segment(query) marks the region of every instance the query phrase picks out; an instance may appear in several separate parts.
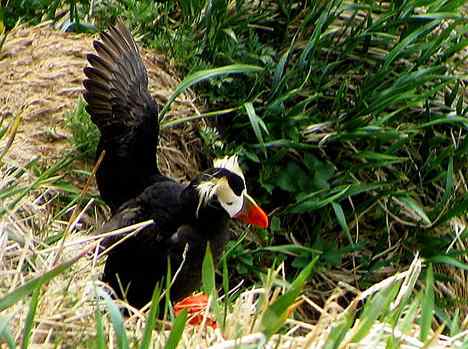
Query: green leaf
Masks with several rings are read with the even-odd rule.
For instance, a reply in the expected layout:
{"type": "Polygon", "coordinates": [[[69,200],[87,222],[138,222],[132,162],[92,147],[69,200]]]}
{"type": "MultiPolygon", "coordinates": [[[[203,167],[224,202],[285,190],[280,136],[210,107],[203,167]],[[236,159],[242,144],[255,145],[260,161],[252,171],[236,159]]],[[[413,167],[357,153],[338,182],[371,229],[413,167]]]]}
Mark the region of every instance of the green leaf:
{"type": "Polygon", "coordinates": [[[145,328],[142,341],[141,340],[140,349],[149,349],[150,347],[152,334],[155,327],[157,315],[158,315],[159,305],[161,293],[161,288],[158,283],[154,288],[153,292],[150,310],[146,321],[145,328]]]}
{"type": "MultiPolygon", "coordinates": [[[[301,245],[291,244],[285,244],[287,245],[282,245],[268,246],[260,248],[258,249],[261,250],[268,251],[277,252],[293,256],[297,256],[301,254],[301,253],[312,254],[310,255],[316,254],[320,254],[323,252],[322,251],[305,246],[301,245]]],[[[256,252],[258,250],[256,250],[252,252],[256,252]]]]}
{"type": "Polygon", "coordinates": [[[436,26],[440,23],[440,19],[437,19],[430,22],[425,25],[420,27],[412,32],[412,33],[408,35],[402,40],[387,54],[383,67],[384,70],[388,69],[389,65],[400,55],[406,50],[407,50],[410,44],[416,40],[419,36],[423,35],[428,32],[429,32],[436,26]]]}
{"type": "Polygon", "coordinates": [[[459,81],[457,81],[454,87],[450,93],[446,92],[445,95],[445,105],[449,107],[452,105],[457,95],[459,87],[459,81]]]}
{"type": "Polygon", "coordinates": [[[300,193],[306,191],[310,191],[316,188],[310,186],[314,183],[310,180],[310,174],[303,170],[303,169],[297,162],[293,161],[289,161],[286,165],[281,168],[276,177],[273,177],[271,181],[278,187],[286,191],[293,193],[300,193]]]}
{"type": "Polygon", "coordinates": [[[460,94],[456,107],[456,111],[459,116],[463,115],[463,107],[464,95],[462,94],[460,94]]]}
{"type": "Polygon", "coordinates": [[[448,201],[449,198],[452,193],[454,185],[454,174],[453,161],[453,157],[454,156],[450,157],[446,176],[446,181],[444,197],[443,201],[448,201]]]}
{"type": "Polygon", "coordinates": [[[347,310],[341,320],[332,329],[329,334],[323,347],[325,349],[333,349],[340,348],[340,345],[346,336],[349,332],[354,321],[355,314],[351,310],[347,310]]]}
{"type": "Polygon", "coordinates": [[[421,317],[419,322],[420,328],[420,339],[424,344],[430,332],[433,319],[434,307],[434,282],[433,269],[432,264],[429,264],[427,269],[426,278],[426,285],[421,305],[422,307],[421,317]]]}
{"type": "Polygon", "coordinates": [[[103,299],[111,319],[112,324],[116,335],[117,341],[117,345],[119,349],[128,349],[129,347],[128,340],[124,324],[124,321],[119,309],[116,304],[112,301],[111,297],[101,288],[97,287],[96,292],[97,292],[97,296],[103,299]]]}
{"type": "Polygon", "coordinates": [[[391,155],[387,154],[374,152],[370,151],[362,151],[357,154],[359,157],[371,162],[382,163],[388,164],[401,163],[409,160],[407,159],[409,158],[391,155]]]}
{"type": "Polygon", "coordinates": [[[445,124],[449,125],[453,124],[455,125],[460,124],[465,127],[468,127],[468,118],[460,116],[455,116],[451,117],[447,116],[443,116],[445,117],[438,118],[429,122],[420,124],[421,125],[417,125],[418,128],[424,128],[431,127],[437,125],[441,125],[445,124]]]}
{"type": "Polygon", "coordinates": [[[23,330],[23,336],[22,343],[21,347],[24,349],[27,349],[29,345],[29,341],[31,337],[33,325],[34,323],[34,319],[36,312],[38,301],[39,301],[40,287],[38,287],[32,292],[32,296],[30,302],[30,303],[23,330]]]}
{"type": "Polygon", "coordinates": [[[179,342],[182,337],[185,327],[188,315],[187,310],[183,309],[174,321],[172,326],[173,326],[171,333],[170,331],[169,337],[164,347],[164,349],[177,349],[177,346],[179,342]]]}
{"type": "Polygon", "coordinates": [[[161,122],[164,120],[165,116],[171,105],[175,100],[178,96],[190,87],[202,81],[220,76],[234,74],[245,73],[255,73],[263,71],[263,68],[258,66],[241,64],[230,65],[206,70],[202,70],[194,73],[185,78],[177,87],[173,94],[169,98],[159,115],[160,121],[161,122]]]}
{"type": "Polygon", "coordinates": [[[14,338],[11,333],[9,328],[8,325],[11,319],[11,315],[10,317],[2,316],[0,316],[0,345],[3,341],[4,340],[7,344],[9,349],[15,349],[16,347],[14,338]]]}
{"type": "Polygon", "coordinates": [[[411,331],[414,329],[414,325],[415,319],[418,314],[420,302],[419,299],[415,299],[410,305],[406,311],[403,319],[399,322],[399,327],[404,335],[410,335],[411,331]]]}
{"type": "Polygon", "coordinates": [[[211,296],[216,292],[215,277],[215,270],[214,263],[211,251],[210,245],[208,243],[206,250],[205,255],[202,266],[202,286],[205,293],[211,296]]]}
{"type": "Polygon", "coordinates": [[[359,324],[357,329],[352,337],[351,342],[355,343],[359,343],[368,334],[370,330],[375,324],[377,320],[381,315],[386,313],[391,303],[395,298],[399,290],[400,284],[396,282],[392,286],[382,290],[377,293],[371,300],[366,302],[363,312],[359,318],[359,324]]]}
{"type": "Polygon", "coordinates": [[[239,110],[242,107],[233,107],[235,108],[230,108],[219,110],[212,111],[195,115],[183,117],[179,117],[175,119],[168,120],[160,123],[160,130],[167,128],[174,127],[184,123],[193,121],[201,119],[215,118],[219,116],[232,113],[239,110]]]}
{"type": "Polygon", "coordinates": [[[239,41],[235,33],[232,29],[233,28],[226,28],[222,30],[227,34],[227,36],[231,38],[237,43],[239,42],[239,41]]]}
{"type": "Polygon", "coordinates": [[[262,316],[261,323],[261,330],[268,338],[278,331],[287,319],[289,315],[288,312],[289,307],[294,304],[295,301],[302,291],[303,287],[311,274],[314,267],[318,259],[318,255],[305,267],[291,285],[290,289],[271,304],[267,308],[262,316]]]}
{"type": "Polygon", "coordinates": [[[340,204],[335,202],[332,202],[332,206],[334,210],[336,218],[337,218],[338,222],[345,233],[350,243],[350,244],[354,244],[353,240],[352,239],[348,225],[346,221],[346,218],[342,208],[340,204]]]}
{"type": "MultiPolygon", "coordinates": [[[[316,49],[317,49],[317,45],[319,41],[320,36],[325,28],[326,23],[329,19],[330,14],[329,13],[329,8],[324,9],[319,18],[314,28],[314,30],[308,42],[303,50],[299,59],[299,65],[303,67],[306,66],[310,58],[313,54],[316,49]]],[[[334,3],[331,0],[330,3],[334,3]]]]}
{"type": "Polygon", "coordinates": [[[224,302],[224,310],[222,324],[221,328],[224,330],[226,326],[226,322],[228,313],[228,311],[230,308],[230,304],[231,300],[229,296],[229,272],[227,264],[227,260],[225,257],[222,261],[223,270],[222,274],[223,282],[224,302]]]}
{"type": "Polygon", "coordinates": [[[291,42],[291,43],[287,51],[283,53],[277,65],[276,66],[274,74],[272,80],[272,84],[273,90],[272,95],[275,95],[275,93],[279,87],[284,73],[285,67],[291,53],[293,46],[295,42],[295,37],[291,42]]]}
{"type": "Polygon", "coordinates": [[[252,103],[248,102],[244,104],[244,107],[246,111],[250,121],[252,127],[259,143],[263,145],[264,143],[263,137],[261,128],[262,129],[263,129],[266,134],[268,134],[268,130],[262,119],[258,117],[256,113],[252,103]]]}
{"type": "Polygon", "coordinates": [[[104,333],[104,326],[102,318],[101,311],[97,308],[95,312],[96,326],[96,348],[99,349],[106,349],[106,337],[104,333]]]}
{"type": "Polygon", "coordinates": [[[432,224],[430,220],[426,214],[421,206],[412,198],[408,196],[402,196],[398,198],[403,204],[406,208],[415,213],[420,217],[421,217],[424,222],[425,223],[429,225],[432,224]]]}
{"type": "Polygon", "coordinates": [[[445,255],[438,255],[430,258],[427,260],[434,264],[445,264],[450,265],[463,270],[467,270],[468,272],[468,264],[462,262],[455,258],[451,256],[445,255]]]}
{"type": "Polygon", "coordinates": [[[171,302],[170,295],[172,276],[172,270],[171,259],[167,257],[167,263],[168,261],[167,268],[165,282],[165,304],[164,308],[163,319],[167,319],[167,314],[168,316],[171,306],[171,302]]]}
{"type": "Polygon", "coordinates": [[[463,197],[459,199],[454,203],[449,211],[444,215],[443,215],[437,223],[439,225],[444,223],[455,217],[466,215],[466,212],[468,212],[468,193],[465,193],[463,197]]]}
{"type": "Polygon", "coordinates": [[[452,337],[460,333],[461,332],[459,320],[460,320],[460,310],[458,307],[453,314],[452,319],[449,324],[450,332],[450,336],[452,336],[452,337]]]}
{"type": "Polygon", "coordinates": [[[208,243],[202,266],[202,288],[205,293],[210,296],[212,300],[211,305],[214,314],[217,321],[221,322],[222,316],[221,310],[217,301],[217,293],[215,279],[215,268],[210,246],[208,243]]]}
{"type": "Polygon", "coordinates": [[[294,213],[301,213],[313,211],[321,208],[333,202],[337,201],[345,196],[351,187],[351,185],[346,186],[340,191],[334,194],[332,194],[323,199],[313,197],[309,196],[307,198],[303,199],[289,210],[289,212],[294,213]]]}

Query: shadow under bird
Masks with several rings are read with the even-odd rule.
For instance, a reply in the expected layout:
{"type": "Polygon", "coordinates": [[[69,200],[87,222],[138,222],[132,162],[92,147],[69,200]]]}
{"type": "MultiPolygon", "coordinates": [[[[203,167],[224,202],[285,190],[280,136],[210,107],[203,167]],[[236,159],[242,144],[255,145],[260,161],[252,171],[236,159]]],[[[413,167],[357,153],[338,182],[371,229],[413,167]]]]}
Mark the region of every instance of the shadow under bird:
{"type": "MultiPolygon", "coordinates": [[[[103,227],[101,232],[106,232],[151,219],[155,222],[113,247],[107,257],[103,278],[116,292],[118,296],[127,300],[132,306],[140,308],[151,300],[153,289],[166,275],[169,259],[174,272],[182,263],[184,250],[187,246],[185,260],[170,290],[172,302],[189,295],[200,285],[202,262],[208,242],[215,259],[219,257],[229,236],[227,225],[229,219],[233,218],[264,228],[268,227],[268,217],[247,193],[245,180],[236,156],[215,160],[212,168],[201,173],[185,185],[161,174],[157,166],[156,155],[159,134],[158,107],[148,90],[148,76],[137,46],[130,32],[120,19],[116,25],[109,27],[93,45],[97,54],[87,54],[89,64],[84,70],[86,78],[83,83],[85,88],[84,97],[87,103],[86,109],[101,132],[97,155],[106,152],[96,174],[96,178],[101,197],[111,209],[112,217],[103,227]]],[[[120,240],[122,236],[102,241],[104,246],[109,246],[120,240]]]]}

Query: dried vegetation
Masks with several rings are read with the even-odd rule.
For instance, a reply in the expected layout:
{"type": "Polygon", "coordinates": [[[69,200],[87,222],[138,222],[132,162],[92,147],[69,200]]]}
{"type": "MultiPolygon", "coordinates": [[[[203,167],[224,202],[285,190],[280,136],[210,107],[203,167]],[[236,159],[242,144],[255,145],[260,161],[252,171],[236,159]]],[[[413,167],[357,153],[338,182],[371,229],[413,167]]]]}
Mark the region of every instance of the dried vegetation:
{"type": "MultiPolygon", "coordinates": [[[[83,68],[86,64],[85,56],[93,50],[92,45],[93,37],[87,35],[61,32],[51,29],[51,23],[47,22],[32,28],[22,25],[15,28],[9,32],[0,54],[0,79],[4,87],[0,90],[0,119],[7,121],[19,115],[22,120],[15,139],[16,146],[9,154],[10,159],[15,160],[22,166],[37,156],[50,163],[62,157],[65,152],[70,151],[70,131],[65,125],[65,115],[75,108],[76,101],[82,92],[83,68]]],[[[162,171],[182,180],[186,180],[198,172],[200,142],[196,136],[197,122],[181,124],[176,128],[167,128],[163,130],[160,150],[159,165],[162,171]]],[[[150,91],[160,105],[165,104],[180,80],[175,72],[164,57],[142,49],[143,58],[150,78],[150,91]]],[[[195,96],[189,92],[179,96],[172,106],[168,119],[199,114],[194,102],[195,96]]]]}

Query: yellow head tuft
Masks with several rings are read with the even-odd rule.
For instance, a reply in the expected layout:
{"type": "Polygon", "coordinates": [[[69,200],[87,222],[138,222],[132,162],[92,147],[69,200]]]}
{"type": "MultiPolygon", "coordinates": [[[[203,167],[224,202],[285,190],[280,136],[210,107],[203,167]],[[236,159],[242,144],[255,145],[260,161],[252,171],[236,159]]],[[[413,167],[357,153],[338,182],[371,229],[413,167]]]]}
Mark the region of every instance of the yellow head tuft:
{"type": "Polygon", "coordinates": [[[218,168],[223,168],[231,172],[236,174],[242,178],[245,182],[245,179],[242,171],[239,165],[238,160],[238,156],[236,155],[232,155],[234,156],[227,156],[223,158],[217,159],[215,159],[213,163],[213,167],[218,168]]]}

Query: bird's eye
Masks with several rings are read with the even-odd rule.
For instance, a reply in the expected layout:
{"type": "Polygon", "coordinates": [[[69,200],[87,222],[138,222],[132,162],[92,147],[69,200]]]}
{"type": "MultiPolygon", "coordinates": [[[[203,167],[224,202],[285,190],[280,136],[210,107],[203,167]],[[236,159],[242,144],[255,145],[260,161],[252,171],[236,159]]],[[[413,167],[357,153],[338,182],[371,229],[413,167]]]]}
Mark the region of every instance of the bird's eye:
{"type": "Polygon", "coordinates": [[[233,202],[226,202],[226,205],[230,206],[233,205],[233,202]]]}

